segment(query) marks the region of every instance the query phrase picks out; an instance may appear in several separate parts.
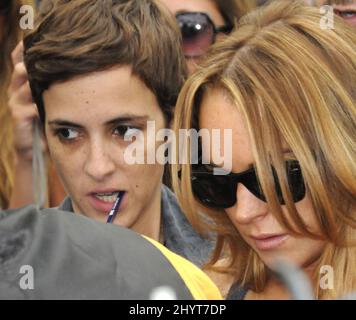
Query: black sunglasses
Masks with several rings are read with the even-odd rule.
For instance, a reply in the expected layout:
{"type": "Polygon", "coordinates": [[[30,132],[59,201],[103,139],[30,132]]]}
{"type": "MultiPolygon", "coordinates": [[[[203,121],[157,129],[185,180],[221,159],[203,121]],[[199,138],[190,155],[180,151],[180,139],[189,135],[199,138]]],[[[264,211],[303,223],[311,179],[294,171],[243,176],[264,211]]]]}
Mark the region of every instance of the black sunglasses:
{"type": "Polygon", "coordinates": [[[206,13],[198,12],[185,12],[176,14],[176,19],[178,23],[179,27],[181,31],[183,42],[183,50],[186,57],[193,58],[198,57],[206,53],[209,47],[215,42],[216,38],[216,34],[221,33],[230,33],[234,27],[230,26],[225,26],[217,27],[211,19],[206,13]]]}
{"type": "MultiPolygon", "coordinates": [[[[196,198],[204,205],[211,208],[231,208],[237,201],[237,197],[236,195],[238,183],[242,183],[250,192],[262,201],[266,201],[266,199],[261,188],[256,172],[254,168],[248,170],[240,173],[231,173],[227,175],[214,175],[213,171],[208,171],[206,167],[202,165],[198,165],[197,167],[192,167],[191,180],[193,192],[196,198]]],[[[304,198],[306,193],[304,181],[299,163],[293,159],[292,161],[286,161],[286,170],[288,182],[292,197],[294,202],[299,202],[304,198]]],[[[285,204],[277,177],[273,168],[276,191],[277,196],[280,204],[285,204]]]]}

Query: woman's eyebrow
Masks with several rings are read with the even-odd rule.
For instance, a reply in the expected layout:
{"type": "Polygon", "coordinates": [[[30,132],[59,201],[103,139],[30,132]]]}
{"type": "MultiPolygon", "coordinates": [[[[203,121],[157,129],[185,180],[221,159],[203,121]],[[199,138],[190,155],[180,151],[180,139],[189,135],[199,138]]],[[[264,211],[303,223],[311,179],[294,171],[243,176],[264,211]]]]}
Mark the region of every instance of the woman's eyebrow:
{"type": "Polygon", "coordinates": [[[105,125],[111,125],[119,123],[127,122],[132,121],[147,121],[151,118],[147,115],[140,116],[138,115],[129,114],[125,114],[123,115],[122,115],[113,119],[109,120],[106,123],[105,121],[105,125]]]}
{"type": "Polygon", "coordinates": [[[181,9],[177,11],[176,10],[175,15],[186,13],[196,12],[196,11],[185,9],[181,9]]]}
{"type": "Polygon", "coordinates": [[[77,128],[83,128],[83,126],[79,124],[65,120],[57,119],[55,120],[49,121],[48,124],[49,125],[63,126],[77,128]]]}
{"type": "MultiPolygon", "coordinates": [[[[148,115],[141,116],[130,114],[125,114],[118,117],[112,119],[105,122],[105,125],[110,125],[131,121],[146,121],[150,120],[148,115]]],[[[48,120],[48,125],[64,126],[76,128],[83,128],[84,126],[67,120],[57,119],[49,121],[48,120]]]]}

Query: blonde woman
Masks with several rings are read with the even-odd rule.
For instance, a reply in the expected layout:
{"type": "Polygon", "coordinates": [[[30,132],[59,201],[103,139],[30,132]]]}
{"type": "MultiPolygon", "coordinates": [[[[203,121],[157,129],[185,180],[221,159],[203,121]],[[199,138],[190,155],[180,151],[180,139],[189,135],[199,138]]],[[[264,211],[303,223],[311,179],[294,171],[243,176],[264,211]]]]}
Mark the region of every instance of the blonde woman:
{"type": "MultiPolygon", "coordinates": [[[[355,113],[356,89],[356,35],[353,29],[339,18],[335,18],[335,29],[325,30],[320,29],[321,14],[318,9],[303,5],[301,1],[274,1],[268,6],[245,17],[236,32],[213,49],[211,53],[185,85],[179,97],[174,129],[207,128],[211,134],[212,129],[232,129],[232,173],[225,175],[214,175],[212,168],[224,165],[210,162],[205,158],[196,165],[173,166],[173,184],[184,211],[193,225],[202,232],[216,229],[218,236],[215,254],[207,267],[233,275],[235,286],[230,294],[241,299],[290,299],[288,291],[270,272],[278,259],[285,259],[303,269],[310,279],[316,299],[335,299],[356,290],[356,224],[355,203],[356,195],[355,140],[356,134],[355,113]],[[322,265],[333,271],[333,282],[326,287],[319,284],[322,265]],[[229,261],[226,265],[213,268],[219,260],[229,261]],[[214,223],[207,224],[206,214],[214,223]]],[[[208,157],[207,144],[202,144],[202,156],[208,157]]]]}

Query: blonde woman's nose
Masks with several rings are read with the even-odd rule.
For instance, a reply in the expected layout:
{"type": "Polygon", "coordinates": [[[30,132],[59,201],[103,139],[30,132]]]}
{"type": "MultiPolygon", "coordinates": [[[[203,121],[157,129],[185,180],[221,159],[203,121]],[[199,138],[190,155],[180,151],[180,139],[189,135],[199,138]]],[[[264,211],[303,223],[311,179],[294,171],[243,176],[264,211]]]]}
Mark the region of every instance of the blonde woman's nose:
{"type": "Polygon", "coordinates": [[[237,201],[234,206],[226,210],[231,220],[236,224],[246,224],[250,223],[254,220],[263,217],[267,214],[268,210],[268,205],[263,201],[259,199],[250,192],[241,182],[238,186],[236,193],[237,197],[237,201]]]}

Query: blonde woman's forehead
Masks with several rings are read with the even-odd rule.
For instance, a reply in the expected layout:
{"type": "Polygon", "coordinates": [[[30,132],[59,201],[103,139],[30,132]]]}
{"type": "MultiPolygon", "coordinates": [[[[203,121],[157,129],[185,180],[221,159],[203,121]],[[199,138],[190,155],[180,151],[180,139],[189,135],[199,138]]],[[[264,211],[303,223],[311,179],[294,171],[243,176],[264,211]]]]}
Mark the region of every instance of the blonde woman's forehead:
{"type": "Polygon", "coordinates": [[[211,88],[206,91],[203,97],[199,112],[199,129],[208,129],[211,134],[210,136],[213,136],[212,132],[218,130],[220,137],[221,154],[225,154],[228,150],[225,150],[224,135],[224,131],[231,130],[232,136],[232,146],[231,146],[233,165],[232,169],[237,172],[245,170],[250,164],[254,162],[252,153],[250,137],[246,128],[246,124],[241,113],[240,113],[238,109],[227,96],[223,89],[211,88]]]}
{"type": "MultiPolygon", "coordinates": [[[[211,132],[218,129],[222,138],[224,130],[232,130],[232,147],[233,171],[238,172],[243,170],[250,165],[255,162],[252,150],[251,139],[247,129],[248,125],[242,113],[242,106],[240,109],[228,95],[224,89],[213,87],[206,91],[203,96],[199,111],[199,129],[207,129],[211,132]]],[[[281,152],[292,155],[293,152],[285,139],[281,136],[281,152]]],[[[259,125],[251,123],[250,125],[253,131],[254,129],[254,125],[259,125]]],[[[223,140],[219,145],[224,146],[223,140]]],[[[222,149],[222,153],[226,152],[222,149]]]]}

